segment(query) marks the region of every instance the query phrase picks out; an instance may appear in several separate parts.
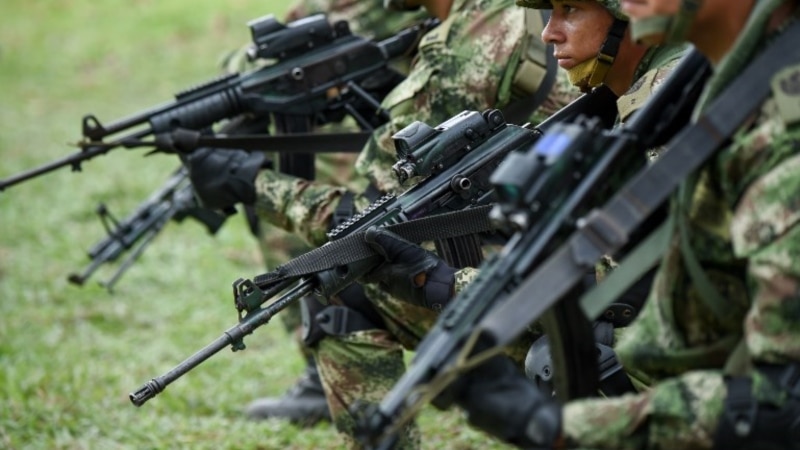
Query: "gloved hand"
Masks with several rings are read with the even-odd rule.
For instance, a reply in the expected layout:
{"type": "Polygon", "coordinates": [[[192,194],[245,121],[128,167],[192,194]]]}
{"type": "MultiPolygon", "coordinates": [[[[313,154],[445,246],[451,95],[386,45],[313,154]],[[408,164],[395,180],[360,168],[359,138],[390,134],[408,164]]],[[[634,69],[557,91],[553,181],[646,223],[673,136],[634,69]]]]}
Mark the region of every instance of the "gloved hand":
{"type": "Polygon", "coordinates": [[[256,175],[266,160],[265,154],[261,152],[248,152],[241,150],[202,148],[191,153],[184,158],[189,172],[189,177],[193,185],[196,195],[204,207],[229,211],[238,203],[249,205],[255,202],[255,187],[254,182],[256,175]]]}
{"type": "Polygon", "coordinates": [[[468,413],[468,420],[471,425],[507,442],[523,448],[553,448],[560,438],[561,428],[561,407],[549,394],[538,388],[517,369],[511,360],[503,355],[497,355],[466,373],[451,386],[452,400],[468,413]]]}
{"type": "Polygon", "coordinates": [[[440,312],[453,296],[455,269],[434,254],[413,243],[407,241],[393,233],[384,229],[374,227],[367,230],[365,238],[368,245],[385,258],[386,262],[365,277],[365,281],[378,283],[392,295],[402,300],[440,312]]]}
{"type": "Polygon", "coordinates": [[[725,376],[726,392],[725,403],[714,438],[714,449],[800,449],[800,364],[772,364],[756,363],[754,371],[747,376],[725,376]]]}

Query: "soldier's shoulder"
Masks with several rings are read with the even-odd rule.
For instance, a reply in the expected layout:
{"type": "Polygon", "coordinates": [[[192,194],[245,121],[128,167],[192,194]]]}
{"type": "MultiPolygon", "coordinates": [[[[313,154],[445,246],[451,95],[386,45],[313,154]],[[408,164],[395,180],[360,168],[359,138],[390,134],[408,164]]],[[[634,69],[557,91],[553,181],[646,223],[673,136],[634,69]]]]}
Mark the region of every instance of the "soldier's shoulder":
{"type": "Polygon", "coordinates": [[[647,101],[658,89],[677,66],[685,52],[684,47],[664,47],[653,50],[651,54],[647,56],[648,61],[643,62],[644,73],[636,79],[630,89],[617,100],[620,121],[624,122],[631,114],[643,106],[647,101]]]}

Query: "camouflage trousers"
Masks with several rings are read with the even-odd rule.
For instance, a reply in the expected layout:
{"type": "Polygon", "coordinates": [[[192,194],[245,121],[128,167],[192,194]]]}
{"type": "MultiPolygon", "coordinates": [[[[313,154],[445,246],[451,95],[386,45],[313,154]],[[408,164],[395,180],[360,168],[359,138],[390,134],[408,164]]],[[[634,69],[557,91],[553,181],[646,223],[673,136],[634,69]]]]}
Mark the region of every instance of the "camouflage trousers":
{"type": "MultiPolygon", "coordinates": [[[[402,350],[413,350],[436,321],[437,314],[429,309],[412,305],[393,298],[373,285],[365,285],[365,292],[386,324],[386,328],[358,331],[342,336],[326,336],[313,349],[334,424],[342,436],[348,448],[361,448],[354,435],[356,420],[350,408],[357,402],[361,404],[379,404],[406,370],[402,350]]],[[[401,431],[396,448],[403,449],[419,448],[421,437],[417,426],[412,422],[401,431]]],[[[505,351],[522,368],[532,336],[525,336],[519,342],[505,351]]]]}
{"type": "MultiPolygon", "coordinates": [[[[405,371],[403,349],[413,349],[425,333],[433,324],[436,318],[433,311],[397,300],[370,286],[365,286],[365,293],[386,324],[386,328],[356,331],[343,336],[326,336],[312,349],[314,354],[334,424],[349,448],[361,448],[355,437],[356,420],[350,408],[357,402],[363,404],[378,404],[390,390],[405,371]]],[[[410,449],[419,448],[420,436],[416,423],[405,427],[400,437],[397,448],[410,449]]]]}

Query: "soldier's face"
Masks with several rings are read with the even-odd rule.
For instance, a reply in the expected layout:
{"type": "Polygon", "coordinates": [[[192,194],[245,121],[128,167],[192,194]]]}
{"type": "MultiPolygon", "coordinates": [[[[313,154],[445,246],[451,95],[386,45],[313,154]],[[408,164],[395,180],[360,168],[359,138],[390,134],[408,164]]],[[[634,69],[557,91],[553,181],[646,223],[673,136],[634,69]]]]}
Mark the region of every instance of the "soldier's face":
{"type": "Polygon", "coordinates": [[[554,0],[552,14],[542,33],[542,38],[544,42],[553,44],[555,57],[562,68],[570,69],[583,62],[596,57],[613,21],[613,16],[601,5],[594,1],[568,0],[554,0]]]}

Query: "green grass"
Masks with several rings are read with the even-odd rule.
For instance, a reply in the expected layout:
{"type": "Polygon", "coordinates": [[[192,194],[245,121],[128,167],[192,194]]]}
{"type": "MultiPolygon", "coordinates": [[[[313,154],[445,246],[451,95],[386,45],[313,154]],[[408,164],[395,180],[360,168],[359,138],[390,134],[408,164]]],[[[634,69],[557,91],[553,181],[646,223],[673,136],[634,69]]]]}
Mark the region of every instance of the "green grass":
{"type": "MultiPolygon", "coordinates": [[[[302,368],[301,360],[279,323],[263,327],[247,340],[248,350],[235,354],[225,349],[140,409],[131,406],[126,395],[149,378],[161,374],[219,335],[237,320],[230,296],[232,280],[262,272],[260,254],[241,217],[233,217],[213,239],[196,222],[170,223],[141,259],[121,280],[112,296],[93,281],[111,276],[107,267],[81,288],[67,283],[66,276],[86,265],[85,250],[104,235],[93,209],[101,201],[122,217],[164,181],[177,162],[169,155],[144,156],[143,150],[119,150],[86,163],[81,174],[64,169],[0,192],[0,448],[16,449],[221,448],[241,449],[336,448],[336,432],[325,423],[307,431],[281,422],[252,423],[242,420],[241,408],[256,396],[282,394],[302,368]]],[[[79,140],[81,116],[90,112],[106,123],[171,99],[175,92],[216,76],[219,57],[250,39],[245,21],[272,12],[279,15],[287,4],[275,1],[82,0],[40,2],[3,0],[0,27],[0,178],[77,151],[67,143],[79,140]]],[[[441,414],[428,409],[421,420],[427,448],[484,448],[497,445],[479,433],[467,430],[457,413],[441,414]]]]}

